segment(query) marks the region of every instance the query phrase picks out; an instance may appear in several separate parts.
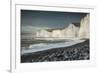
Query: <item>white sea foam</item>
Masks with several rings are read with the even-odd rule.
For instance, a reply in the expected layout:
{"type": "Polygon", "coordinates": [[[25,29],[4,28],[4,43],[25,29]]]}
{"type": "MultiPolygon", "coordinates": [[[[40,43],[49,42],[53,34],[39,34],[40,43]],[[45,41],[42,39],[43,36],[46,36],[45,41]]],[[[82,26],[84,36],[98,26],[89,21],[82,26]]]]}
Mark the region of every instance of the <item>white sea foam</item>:
{"type": "Polygon", "coordinates": [[[45,43],[40,43],[38,44],[34,44],[29,46],[29,48],[32,48],[41,47],[39,48],[44,47],[48,45],[45,43]]]}
{"type": "Polygon", "coordinates": [[[27,49],[22,49],[21,54],[25,54],[34,52],[46,50],[56,48],[62,47],[66,47],[74,45],[78,43],[84,42],[84,40],[75,40],[73,41],[66,42],[56,43],[44,43],[34,44],[30,45],[28,49],[26,50],[27,49]]]}

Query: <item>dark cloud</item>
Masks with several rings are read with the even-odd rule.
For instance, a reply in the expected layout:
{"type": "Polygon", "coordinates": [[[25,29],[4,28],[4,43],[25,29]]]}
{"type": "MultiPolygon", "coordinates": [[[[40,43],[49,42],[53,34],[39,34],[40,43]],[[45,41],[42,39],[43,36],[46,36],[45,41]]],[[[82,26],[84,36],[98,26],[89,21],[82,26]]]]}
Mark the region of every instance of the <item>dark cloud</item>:
{"type": "Polygon", "coordinates": [[[71,23],[76,22],[80,22],[81,18],[87,13],[78,13],[64,12],[60,12],[46,11],[41,11],[27,10],[21,10],[21,25],[24,26],[29,26],[38,27],[42,27],[57,28],[62,28],[67,26],[71,23]]]}

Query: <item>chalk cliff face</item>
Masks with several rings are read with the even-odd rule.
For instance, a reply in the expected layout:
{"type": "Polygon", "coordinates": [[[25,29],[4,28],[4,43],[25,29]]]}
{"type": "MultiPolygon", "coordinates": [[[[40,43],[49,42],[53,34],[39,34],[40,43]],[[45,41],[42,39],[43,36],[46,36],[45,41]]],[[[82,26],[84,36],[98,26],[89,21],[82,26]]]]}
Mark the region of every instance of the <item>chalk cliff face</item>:
{"type": "Polygon", "coordinates": [[[37,32],[36,36],[38,37],[42,37],[47,38],[45,37],[58,38],[76,38],[78,34],[79,28],[80,27],[78,27],[74,24],[69,24],[69,26],[65,28],[61,29],[50,30],[52,31],[50,32],[45,29],[46,30],[41,30],[37,32]]]}
{"type": "Polygon", "coordinates": [[[80,27],[78,27],[73,24],[69,24],[69,26],[63,30],[64,36],[64,37],[71,38],[76,38],[78,34],[77,35],[79,28],[80,27]]]}
{"type": "Polygon", "coordinates": [[[88,14],[82,18],[80,22],[80,26],[79,33],[78,37],[81,38],[89,38],[89,31],[90,33],[89,29],[89,26],[90,22],[89,24],[90,20],[90,15],[88,14]]]}
{"type": "Polygon", "coordinates": [[[41,30],[36,33],[36,37],[46,37],[44,38],[49,37],[50,37],[51,33],[47,31],[42,29],[43,30],[41,30]]]}
{"type": "Polygon", "coordinates": [[[56,37],[60,37],[58,38],[63,37],[62,32],[63,31],[56,29],[58,30],[53,30],[51,34],[53,36],[50,36],[55,38],[56,37]]]}
{"type": "Polygon", "coordinates": [[[82,38],[89,38],[89,31],[90,33],[89,28],[89,23],[90,25],[89,21],[90,19],[88,18],[90,18],[89,14],[88,14],[84,16],[79,23],[74,23],[68,24],[70,25],[64,28],[54,29],[41,29],[34,31],[34,35],[33,32],[31,35],[27,34],[30,36],[34,37],[32,38],[38,38],[36,37],[42,38],[40,37],[45,38],[68,38],[66,39],[71,38],[73,39],[74,38],[84,39],[82,38]]]}

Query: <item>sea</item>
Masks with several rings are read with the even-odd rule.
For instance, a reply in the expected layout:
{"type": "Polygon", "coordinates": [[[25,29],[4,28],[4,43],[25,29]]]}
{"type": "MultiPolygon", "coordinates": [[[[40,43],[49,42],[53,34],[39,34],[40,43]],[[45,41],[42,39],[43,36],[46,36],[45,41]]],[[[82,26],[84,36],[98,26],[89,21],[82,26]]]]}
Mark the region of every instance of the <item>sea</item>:
{"type": "Polygon", "coordinates": [[[24,54],[32,53],[40,51],[42,51],[50,49],[58,48],[63,47],[67,47],[80,43],[86,41],[84,40],[78,40],[80,39],[72,40],[40,40],[30,39],[32,40],[28,39],[22,39],[21,42],[21,55],[26,55],[24,54]]]}

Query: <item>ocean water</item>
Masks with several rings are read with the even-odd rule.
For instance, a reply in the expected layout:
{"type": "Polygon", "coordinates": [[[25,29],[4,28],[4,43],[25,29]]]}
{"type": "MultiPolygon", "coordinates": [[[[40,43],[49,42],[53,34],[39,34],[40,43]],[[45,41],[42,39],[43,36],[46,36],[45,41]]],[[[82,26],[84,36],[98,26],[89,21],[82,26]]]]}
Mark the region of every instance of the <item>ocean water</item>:
{"type": "Polygon", "coordinates": [[[74,45],[85,41],[86,40],[72,40],[68,41],[70,40],[66,41],[65,40],[63,41],[42,41],[38,43],[35,43],[31,44],[27,47],[21,47],[21,55],[35,52],[46,50],[55,48],[66,47],[74,45]]]}

